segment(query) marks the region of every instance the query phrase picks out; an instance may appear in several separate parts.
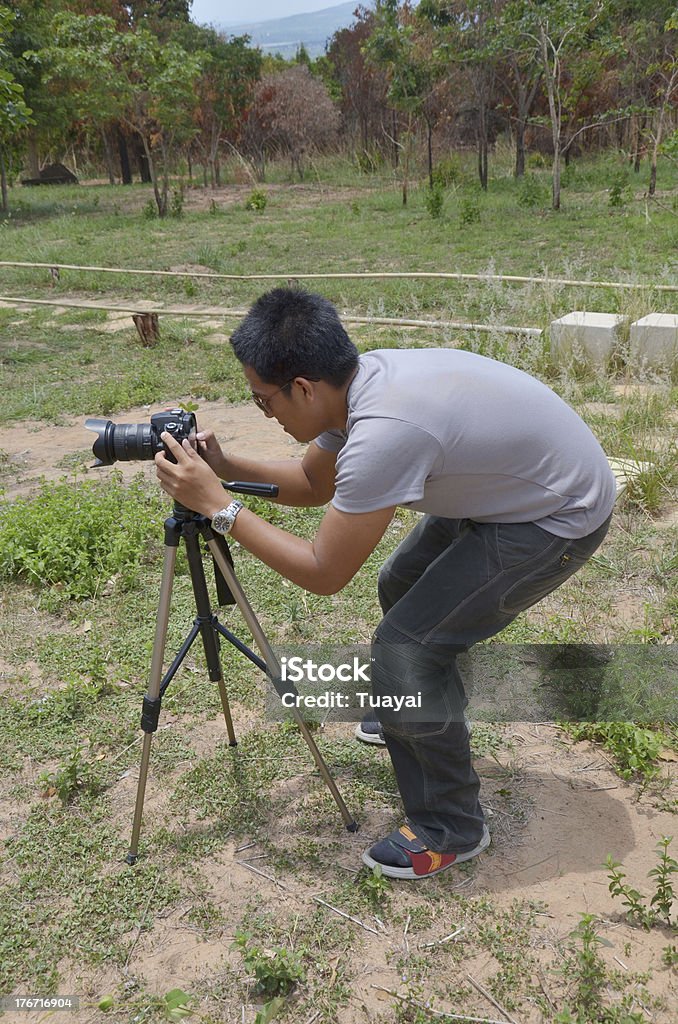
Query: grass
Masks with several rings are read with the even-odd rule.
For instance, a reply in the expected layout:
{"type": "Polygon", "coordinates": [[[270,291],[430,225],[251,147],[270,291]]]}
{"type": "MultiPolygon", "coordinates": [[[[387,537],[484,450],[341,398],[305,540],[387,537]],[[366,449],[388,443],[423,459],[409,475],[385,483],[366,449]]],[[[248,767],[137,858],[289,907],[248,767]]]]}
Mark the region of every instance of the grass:
{"type": "MultiPolygon", "coordinates": [[[[467,979],[478,974],[493,998],[523,1021],[575,1018],[592,1000],[606,1012],[647,984],[643,1003],[660,1016],[670,955],[652,981],[620,980],[600,958],[597,921],[574,934],[566,921],[554,942],[546,905],[482,891],[477,864],[406,889],[358,871],[359,857],[296,729],[266,716],[267,683],[225,643],[221,652],[240,745],[228,747],[214,684],[207,680],[201,646],[195,644],[164,699],[161,727],[154,737],[139,863],[125,865],[139,757],[139,715],[147,678],[160,576],[160,526],[167,504],[143,484],[97,486],[73,476],[82,455],[74,453],[63,461],[64,482],[40,485],[28,499],[0,502],[0,839],[0,992],[62,992],[75,981],[91,1016],[104,998],[114,1024],[166,1021],[173,980],[161,949],[178,935],[205,959],[202,983],[190,992],[192,1018],[202,1024],[255,1018],[253,983],[282,1003],[280,1019],[331,1024],[375,998],[363,968],[383,972],[400,993],[375,1009],[383,1021],[431,1021],[430,1004],[486,1017],[490,1008],[467,979]],[[313,901],[316,895],[376,930],[377,937],[313,901]],[[157,982],[143,975],[148,951],[161,965],[157,982]],[[240,952],[231,944],[237,932],[247,937],[240,952]],[[561,978],[564,953],[575,972],[561,978]],[[463,926],[460,941],[440,941],[463,926]]],[[[286,191],[284,169],[273,168],[264,210],[246,211],[249,182],[235,204],[198,209],[189,189],[182,219],[145,220],[146,188],[91,187],[13,192],[13,215],[0,225],[5,258],[96,265],[162,268],[179,266],[237,273],[281,273],[326,270],[462,270],[647,281],[641,293],[476,283],[326,282],[319,287],[345,311],[541,325],[576,307],[640,315],[654,308],[678,312],[676,295],[652,293],[650,284],[671,280],[670,254],[678,237],[670,196],[647,208],[639,192],[611,208],[607,192],[619,167],[610,159],[569,170],[561,215],[525,203],[506,166],[496,165],[488,196],[477,195],[465,162],[436,219],[429,217],[422,186],[404,210],[389,175],[361,176],[346,162],[318,165],[312,183],[286,191]],[[480,212],[480,223],[463,215],[471,199],[480,212]]],[[[621,500],[605,547],[574,579],[502,633],[502,645],[625,644],[635,659],[634,686],[610,669],[607,689],[584,695],[608,711],[608,728],[589,734],[615,758],[644,811],[675,809],[665,788],[655,789],[677,737],[666,719],[666,695],[654,691],[656,659],[674,636],[678,600],[675,522],[677,388],[667,375],[638,383],[619,365],[609,373],[568,374],[554,366],[542,341],[361,327],[352,332],[361,347],[455,342],[513,362],[544,378],[579,410],[611,455],[653,463],[621,500]],[[647,734],[611,728],[622,698],[645,702],[647,734]]],[[[161,340],[155,349],[142,349],[132,327],[110,334],[102,312],[0,308],[1,423],[7,432],[19,421],[60,424],[74,416],[123,414],[130,407],[186,397],[242,401],[247,387],[228,350],[202,321],[161,317],[161,340]]],[[[238,549],[237,570],[272,642],[368,642],[378,618],[375,581],[380,563],[415,520],[403,509],[358,577],[334,598],[302,595],[238,549]]],[[[264,284],[63,273],[50,290],[47,271],[3,268],[1,292],[39,297],[154,298],[168,303],[245,305],[264,284]]],[[[401,816],[393,774],[387,758],[355,743],[345,727],[331,726],[314,734],[351,810],[388,831],[401,816]]],[[[490,824],[502,856],[534,812],[525,797],[511,727],[476,720],[472,741],[495,815],[490,824]]],[[[172,598],[167,650],[179,649],[196,611],[181,553],[172,598]]],[[[253,502],[272,522],[311,537],[323,512],[274,509],[253,502]]],[[[225,609],[219,617],[246,639],[237,612],[225,609]]],[[[12,459],[0,450],[0,483],[12,478],[12,459]]],[[[661,189],[677,188],[676,174],[667,170],[661,189]]],[[[497,647],[494,668],[507,658],[497,647]]]]}

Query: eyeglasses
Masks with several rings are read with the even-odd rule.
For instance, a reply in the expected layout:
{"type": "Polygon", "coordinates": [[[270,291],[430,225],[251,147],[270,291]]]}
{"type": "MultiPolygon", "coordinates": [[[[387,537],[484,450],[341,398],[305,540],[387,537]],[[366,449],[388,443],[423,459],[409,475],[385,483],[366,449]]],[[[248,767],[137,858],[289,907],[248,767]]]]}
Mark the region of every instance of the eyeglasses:
{"type": "Polygon", "coordinates": [[[295,378],[293,378],[284,384],[270,395],[266,397],[264,397],[254,392],[251,392],[251,396],[252,400],[259,409],[267,415],[271,415],[270,403],[273,397],[290,386],[295,378]]]}
{"type": "MultiPolygon", "coordinates": [[[[258,408],[267,415],[272,415],[270,404],[271,401],[277,394],[286,389],[293,383],[297,376],[295,376],[271,394],[271,395],[264,397],[254,392],[251,392],[251,399],[258,408]]],[[[304,377],[309,381],[318,382],[320,378],[304,377]]]]}

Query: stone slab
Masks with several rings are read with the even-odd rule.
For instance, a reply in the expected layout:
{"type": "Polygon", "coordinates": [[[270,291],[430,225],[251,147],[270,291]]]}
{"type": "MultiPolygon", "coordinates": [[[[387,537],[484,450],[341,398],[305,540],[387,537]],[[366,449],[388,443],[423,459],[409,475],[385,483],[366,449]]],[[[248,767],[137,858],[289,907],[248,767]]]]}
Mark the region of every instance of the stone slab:
{"type": "Polygon", "coordinates": [[[625,317],[615,314],[580,311],[574,311],[550,323],[551,352],[556,362],[570,362],[574,360],[600,366],[606,366],[618,345],[620,329],[625,324],[625,317]]]}
{"type": "Polygon", "coordinates": [[[662,367],[669,368],[678,363],[678,314],[652,313],[631,324],[630,332],[630,357],[632,365],[658,368],[662,367]]]}

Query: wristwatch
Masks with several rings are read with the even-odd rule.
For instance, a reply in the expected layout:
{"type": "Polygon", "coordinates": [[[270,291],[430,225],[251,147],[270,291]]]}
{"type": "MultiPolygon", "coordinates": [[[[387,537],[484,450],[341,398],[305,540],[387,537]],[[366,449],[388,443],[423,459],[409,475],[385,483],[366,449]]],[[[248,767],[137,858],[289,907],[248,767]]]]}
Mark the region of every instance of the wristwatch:
{"type": "Polygon", "coordinates": [[[212,518],[212,529],[223,535],[227,535],[231,530],[235,521],[237,516],[244,506],[243,503],[237,500],[233,500],[228,506],[216,512],[212,518]]]}

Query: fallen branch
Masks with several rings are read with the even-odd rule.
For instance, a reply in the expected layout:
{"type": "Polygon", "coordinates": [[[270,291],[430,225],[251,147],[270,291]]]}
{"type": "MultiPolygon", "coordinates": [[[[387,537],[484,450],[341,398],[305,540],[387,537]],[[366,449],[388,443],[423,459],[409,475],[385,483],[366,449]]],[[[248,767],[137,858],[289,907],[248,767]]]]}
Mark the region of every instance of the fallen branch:
{"type": "Polygon", "coordinates": [[[426,1006],[418,1000],[403,996],[397,992],[378,985],[372,984],[371,988],[385,993],[402,1002],[415,1007],[426,1010],[426,1012],[438,1018],[468,1022],[473,1022],[473,1024],[506,1024],[506,1020],[498,1021],[490,1018],[473,1016],[468,1014],[459,1014],[443,1011],[438,1011],[426,1006]]]}
{"type": "Polygon", "coordinates": [[[365,930],[376,935],[380,934],[377,930],[368,926],[358,918],[346,913],[330,904],[318,896],[313,896],[314,900],[340,916],[357,924],[365,930]]]}
{"type": "Polygon", "coordinates": [[[502,1005],[478,982],[469,974],[467,972],[466,976],[473,986],[493,1005],[500,1011],[511,1024],[516,1024],[515,1020],[510,1015],[502,1005]]]}

